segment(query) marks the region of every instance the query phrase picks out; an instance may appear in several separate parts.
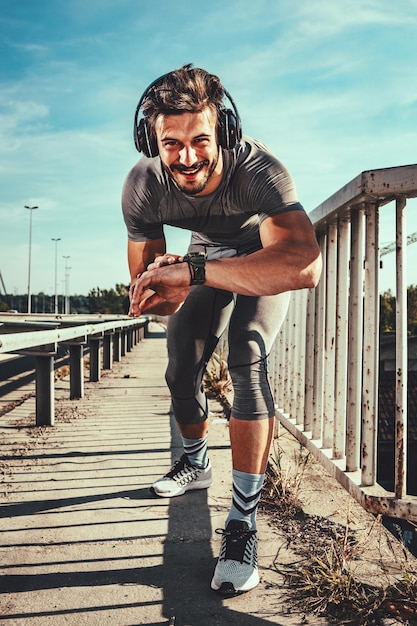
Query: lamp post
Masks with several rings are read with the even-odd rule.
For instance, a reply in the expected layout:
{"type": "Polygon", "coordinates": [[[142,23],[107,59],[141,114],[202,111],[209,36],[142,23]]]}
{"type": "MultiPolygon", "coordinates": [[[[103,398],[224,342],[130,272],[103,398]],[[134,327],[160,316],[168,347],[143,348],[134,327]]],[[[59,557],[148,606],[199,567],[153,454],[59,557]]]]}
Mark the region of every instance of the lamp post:
{"type": "Polygon", "coordinates": [[[61,238],[51,238],[51,240],[55,242],[55,301],[54,310],[55,314],[58,314],[58,297],[57,276],[57,245],[61,238]]]}
{"type": "Polygon", "coordinates": [[[69,309],[69,273],[68,260],[71,256],[65,256],[64,254],[63,258],[65,259],[65,307],[64,309],[66,315],[70,312],[69,309]]]}
{"type": "Polygon", "coordinates": [[[31,311],[31,258],[32,236],[32,214],[33,210],[38,209],[38,206],[29,206],[25,205],[24,207],[30,211],[30,215],[29,238],[29,248],[28,271],[28,286],[27,307],[27,311],[30,315],[31,311]]]}

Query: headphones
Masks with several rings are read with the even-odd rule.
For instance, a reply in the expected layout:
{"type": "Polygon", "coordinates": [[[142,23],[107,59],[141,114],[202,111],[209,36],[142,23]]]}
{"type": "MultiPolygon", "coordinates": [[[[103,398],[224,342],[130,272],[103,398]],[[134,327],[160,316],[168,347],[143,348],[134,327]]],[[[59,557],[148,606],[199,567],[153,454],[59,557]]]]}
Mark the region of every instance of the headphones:
{"type": "MultiPolygon", "coordinates": [[[[219,108],[218,113],[217,138],[220,146],[227,150],[233,149],[240,140],[242,135],[241,121],[235,104],[232,98],[228,92],[224,90],[225,95],[232,105],[232,109],[225,107],[219,108]]],[[[138,119],[142,105],[150,90],[164,80],[168,74],[164,74],[150,84],[142,95],[137,106],[134,119],[134,141],[136,149],[147,157],[156,157],[159,153],[156,137],[152,133],[150,128],[149,121],[144,118],[138,119]]]]}

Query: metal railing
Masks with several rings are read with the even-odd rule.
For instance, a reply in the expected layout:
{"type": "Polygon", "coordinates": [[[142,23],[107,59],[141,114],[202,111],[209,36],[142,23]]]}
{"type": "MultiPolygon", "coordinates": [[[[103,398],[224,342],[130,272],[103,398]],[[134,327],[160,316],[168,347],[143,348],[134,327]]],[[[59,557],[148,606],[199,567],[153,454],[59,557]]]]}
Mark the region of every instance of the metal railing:
{"type": "Polygon", "coordinates": [[[84,347],[89,346],[89,379],[93,382],[100,380],[101,369],[111,369],[114,361],[119,361],[144,335],[149,321],[146,317],[132,319],[124,316],[100,316],[96,315],[86,316],[11,315],[3,314],[0,318],[0,354],[9,354],[30,355],[35,357],[36,398],[36,425],[53,425],[55,413],[54,372],[54,364],[59,346],[66,346],[69,351],[70,377],[70,399],[82,398],[84,394],[84,347]]]}
{"type": "Polygon", "coordinates": [[[271,381],[274,391],[279,422],[294,435],[368,511],[417,521],[417,498],[407,494],[407,339],[406,230],[405,225],[408,199],[417,197],[417,164],[363,172],[309,214],[316,229],[324,261],[323,275],[317,289],[293,292],[288,316],[271,355],[271,381]],[[380,260],[379,223],[380,207],[395,202],[396,224],[396,310],[395,472],[393,492],[386,491],[377,481],[379,344],[379,282],[380,260]]]}

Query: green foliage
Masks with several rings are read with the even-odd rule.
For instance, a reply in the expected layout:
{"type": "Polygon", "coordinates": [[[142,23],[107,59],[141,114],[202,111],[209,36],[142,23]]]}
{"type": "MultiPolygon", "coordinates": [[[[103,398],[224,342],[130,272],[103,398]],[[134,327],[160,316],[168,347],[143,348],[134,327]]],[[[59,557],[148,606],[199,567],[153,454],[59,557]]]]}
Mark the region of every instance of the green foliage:
{"type": "Polygon", "coordinates": [[[413,335],[417,335],[417,285],[411,285],[407,291],[407,297],[408,319],[408,330],[409,334],[413,335]]]}
{"type": "MultiPolygon", "coordinates": [[[[380,295],[380,315],[381,333],[391,332],[395,332],[396,326],[396,299],[391,290],[389,290],[380,295]]],[[[410,285],[407,290],[407,326],[409,335],[413,335],[417,334],[417,285],[410,285]]]]}
{"type": "Polygon", "coordinates": [[[128,287],[122,284],[116,284],[115,289],[103,290],[98,287],[90,291],[88,295],[88,309],[89,313],[120,314],[127,314],[129,301],[128,294],[129,290],[128,287]]]}
{"type": "MultiPolygon", "coordinates": [[[[129,287],[123,284],[116,284],[115,288],[105,289],[96,288],[91,290],[88,295],[83,295],[75,294],[70,296],[70,310],[71,314],[85,314],[94,313],[126,315],[129,308],[129,287]]],[[[49,295],[42,292],[32,295],[32,313],[38,313],[53,314],[55,306],[54,295],[49,295]]],[[[27,312],[27,295],[13,295],[9,294],[0,300],[0,312],[15,309],[20,312],[27,312]]],[[[62,294],[58,294],[58,311],[61,315],[65,308],[65,300],[62,294]]]]}
{"type": "Polygon", "coordinates": [[[395,297],[390,289],[389,290],[380,295],[380,323],[381,333],[393,332],[395,329],[395,297]]]}

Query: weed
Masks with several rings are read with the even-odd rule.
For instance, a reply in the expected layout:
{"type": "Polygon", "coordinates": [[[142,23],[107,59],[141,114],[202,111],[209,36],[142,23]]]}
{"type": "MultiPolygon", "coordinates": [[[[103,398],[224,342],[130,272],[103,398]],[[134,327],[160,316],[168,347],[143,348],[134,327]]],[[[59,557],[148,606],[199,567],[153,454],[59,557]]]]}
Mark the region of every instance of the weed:
{"type": "Polygon", "coordinates": [[[332,618],[339,624],[352,624],[364,626],[375,626],[381,623],[381,619],[389,615],[396,618],[400,623],[408,624],[417,618],[417,603],[414,599],[417,591],[417,580],[405,572],[402,581],[388,587],[374,586],[360,582],[355,577],[351,565],[335,542],[324,555],[312,557],[311,561],[287,576],[287,584],[294,592],[293,596],[294,608],[332,618]]]}
{"type": "Polygon", "coordinates": [[[227,418],[230,418],[231,408],[231,401],[230,401],[233,391],[232,384],[226,361],[220,356],[214,353],[209,363],[203,380],[204,389],[208,398],[215,398],[222,406],[227,418]]]}
{"type": "Polygon", "coordinates": [[[288,515],[294,515],[301,510],[301,505],[298,498],[300,490],[301,483],[305,470],[310,462],[310,455],[301,445],[296,454],[294,460],[294,465],[292,466],[289,460],[284,463],[284,457],[283,452],[278,443],[274,441],[271,454],[267,466],[261,501],[261,508],[275,511],[284,512],[288,515]]]}
{"type": "Polygon", "coordinates": [[[283,575],[290,592],[289,600],[293,610],[327,617],[332,623],[366,626],[378,626],[383,618],[389,616],[404,624],[417,624],[417,577],[406,570],[406,562],[402,563],[402,579],[395,584],[378,586],[362,582],[357,575],[356,567],[381,519],[377,517],[369,532],[360,539],[351,526],[352,518],[349,506],[346,515],[346,524],[338,524],[318,515],[308,515],[303,512],[299,497],[302,480],[311,458],[302,446],[295,452],[294,463],[286,461],[282,450],[276,442],[268,464],[260,506],[277,525],[287,538],[287,546],[302,558],[295,563],[284,566],[279,565],[279,551],[273,564],[283,575]]]}

